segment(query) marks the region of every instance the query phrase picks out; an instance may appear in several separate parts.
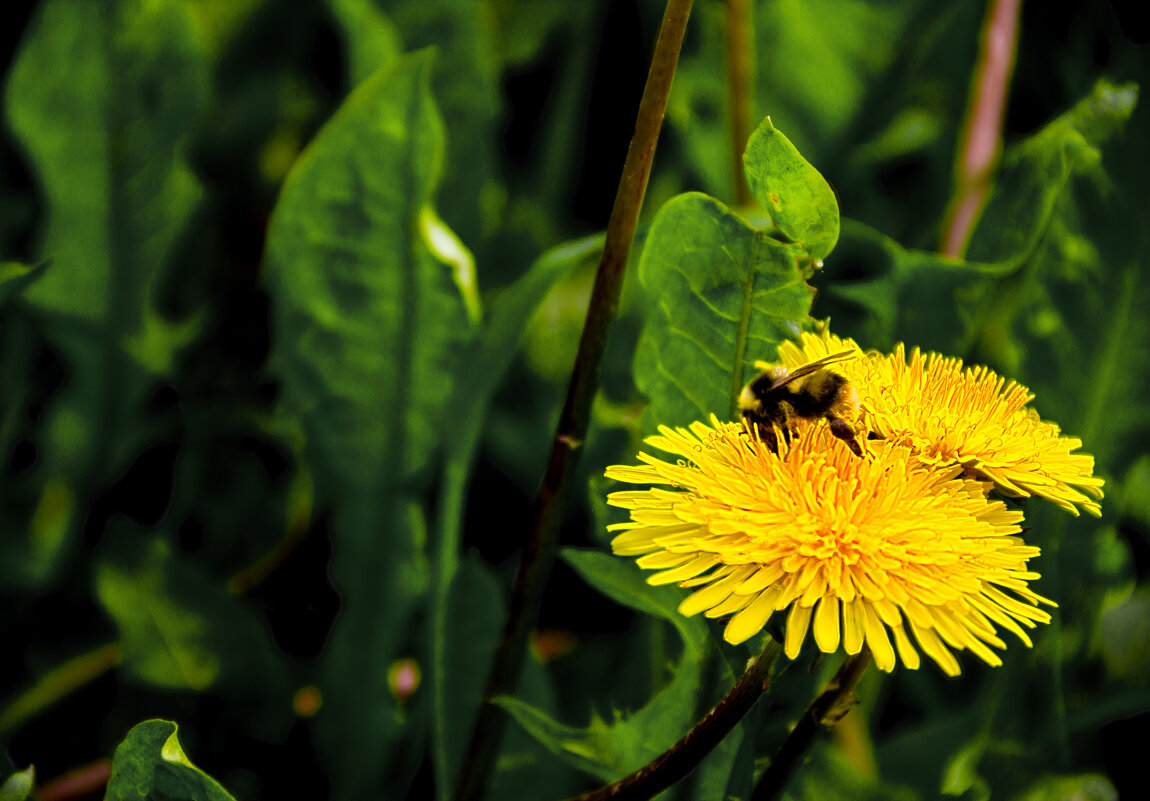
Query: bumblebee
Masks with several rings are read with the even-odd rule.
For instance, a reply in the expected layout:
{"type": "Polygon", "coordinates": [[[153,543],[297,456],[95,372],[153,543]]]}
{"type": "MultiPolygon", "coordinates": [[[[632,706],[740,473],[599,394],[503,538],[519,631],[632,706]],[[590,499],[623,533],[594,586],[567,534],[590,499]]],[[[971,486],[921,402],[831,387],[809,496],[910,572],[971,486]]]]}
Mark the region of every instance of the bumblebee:
{"type": "Polygon", "coordinates": [[[827,419],[832,434],[845,442],[858,457],[864,456],[854,426],[844,417],[857,418],[859,405],[858,394],[845,377],[826,367],[856,356],[858,351],[846,350],[808,363],[791,371],[781,366],[772,366],[762,362],[755,364],[765,370],[744,387],[738,399],[738,404],[745,420],[756,427],[761,440],[774,450],[778,448],[778,431],[788,440],[797,419],[814,420],[827,419]]]}

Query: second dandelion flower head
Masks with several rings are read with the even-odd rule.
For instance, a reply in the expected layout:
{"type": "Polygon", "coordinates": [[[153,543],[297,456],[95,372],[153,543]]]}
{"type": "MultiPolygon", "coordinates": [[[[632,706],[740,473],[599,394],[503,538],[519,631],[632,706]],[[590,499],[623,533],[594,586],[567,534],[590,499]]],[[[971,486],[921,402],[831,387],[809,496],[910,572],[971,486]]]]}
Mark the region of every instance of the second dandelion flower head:
{"type": "Polygon", "coordinates": [[[961,672],[954,651],[969,650],[990,665],[1001,664],[999,629],[1006,629],[1030,646],[1027,630],[1051,618],[1042,607],[1055,605],[1028,586],[1039,577],[1026,563],[1040,553],[1021,539],[1022,514],[990,495],[995,488],[1007,496],[1037,494],[1077,513],[1075,503],[1097,515],[1102,481],[1093,477],[1091,457],[1072,453],[1081,443],[1063,436],[1026,406],[1030,394],[982,369],[974,372],[975,392],[988,382],[999,389],[971,402],[960,361],[943,362],[943,372],[919,380],[921,414],[915,415],[915,394],[901,384],[896,365],[921,376],[936,363],[915,353],[908,367],[900,347],[891,357],[863,353],[854,342],[827,335],[804,335],[802,348],[788,343],[780,349],[780,364],[757,388],[783,387],[787,375],[813,376],[829,401],[808,414],[784,389],[779,412],[763,413],[759,404],[738,423],[695,423],[687,429],[662,427],[646,444],[679,458],[673,463],[641,452],[641,466],[610,466],[606,475],[626,483],[655,485],[648,489],[611,493],[609,503],[631,510],[629,521],[612,526],[614,552],[636,557],[654,584],[677,583],[695,590],[681,603],[680,612],[727,619],[724,638],[737,644],[760,632],[774,613],[786,613],[785,652],[794,659],[809,632],[822,652],[871,650],[878,667],[889,672],[898,661],[917,669],[923,651],[951,676],[961,672]],[[974,420],[976,407],[996,430],[1001,449],[994,451],[974,420]],[[944,432],[919,430],[940,420],[964,421],[944,432]]]}

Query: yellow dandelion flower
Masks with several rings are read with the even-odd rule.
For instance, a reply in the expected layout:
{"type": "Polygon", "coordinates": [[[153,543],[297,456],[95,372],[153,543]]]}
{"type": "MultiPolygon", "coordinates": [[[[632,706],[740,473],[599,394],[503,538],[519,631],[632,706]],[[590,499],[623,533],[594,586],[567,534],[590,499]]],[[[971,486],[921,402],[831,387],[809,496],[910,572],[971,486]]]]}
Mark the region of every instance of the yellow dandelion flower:
{"type": "Polygon", "coordinates": [[[647,580],[653,584],[675,583],[697,588],[678,608],[684,614],[729,619],[723,636],[731,643],[741,643],[761,631],[773,613],[787,609],[785,653],[795,659],[809,629],[820,651],[858,653],[866,644],[880,669],[892,671],[898,657],[908,668],[918,668],[921,658],[908,636],[950,676],[961,672],[953,651],[970,650],[991,666],[1002,662],[990,646],[1004,648],[995,625],[1008,629],[1030,646],[1026,630],[1051,619],[1037,604],[1054,604],[1030,590],[1027,582],[1039,578],[1025,564],[1040,551],[1019,539],[1021,514],[987,498],[982,483],[964,476],[960,467],[932,469],[921,464],[904,448],[877,442],[870,458],[860,459],[820,421],[801,428],[775,452],[742,424],[722,423],[712,416],[710,426],[697,422],[688,429],[663,427],[647,444],[682,458],[673,464],[641,452],[639,466],[610,466],[606,475],[622,482],[670,486],[611,493],[608,503],[630,510],[630,521],[611,526],[616,554],[638,556],[639,567],[658,571],[647,580]]]}
{"type": "Polygon", "coordinates": [[[1033,495],[1045,498],[1078,516],[1078,506],[1099,517],[1103,479],[1093,476],[1094,457],[1086,453],[1073,453],[1083,445],[1079,438],[1062,436],[1058,425],[1041,419],[1029,403],[1034,397],[1025,386],[1004,379],[984,366],[964,367],[960,359],[912,351],[909,362],[901,343],[890,357],[872,357],[863,364],[867,374],[859,380],[860,401],[871,429],[891,442],[909,447],[922,462],[930,464],[957,464],[991,480],[1006,495],[1022,497],[1033,495]]]}
{"type": "MultiPolygon", "coordinates": [[[[1072,452],[1083,446],[1079,438],[1062,436],[1058,425],[1041,419],[1029,403],[1034,397],[1025,386],[1006,380],[984,366],[964,367],[961,359],[913,350],[908,364],[904,346],[900,343],[891,356],[874,353],[834,365],[856,388],[865,425],[874,435],[911,449],[922,463],[934,466],[960,465],[971,473],[990,480],[1005,496],[1041,496],[1078,516],[1078,506],[1099,517],[1104,480],[1093,476],[1094,460],[1090,454],[1072,452]]],[[[859,348],[855,342],[826,333],[820,336],[803,333],[802,347],[788,342],[780,347],[780,359],[789,370],[842,349],[859,348]]]]}

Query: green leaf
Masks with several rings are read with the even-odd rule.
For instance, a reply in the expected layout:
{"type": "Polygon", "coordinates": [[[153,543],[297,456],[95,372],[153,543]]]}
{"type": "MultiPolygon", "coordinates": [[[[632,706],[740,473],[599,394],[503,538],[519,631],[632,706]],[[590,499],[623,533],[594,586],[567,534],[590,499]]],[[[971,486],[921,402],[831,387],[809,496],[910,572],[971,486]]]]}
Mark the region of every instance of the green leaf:
{"type": "Polygon", "coordinates": [[[751,135],[744,156],[744,167],[749,187],[752,193],[766,209],[775,225],[791,240],[804,246],[810,258],[816,262],[822,261],[834,247],[839,235],[839,210],[833,191],[819,172],[802,157],[788,139],[772,125],[768,116],[751,135]]]}
{"type": "Polygon", "coordinates": [[[1069,798],[1078,801],[1119,801],[1119,793],[1110,778],[1100,773],[1085,773],[1076,775],[1058,776],[1047,776],[1037,781],[1021,794],[1014,797],[1019,801],[1064,801],[1069,798]]]}
{"type": "Polygon", "coordinates": [[[440,214],[464,241],[478,243],[504,223],[498,210],[503,191],[496,183],[497,145],[503,96],[499,81],[498,44],[490,3],[473,0],[391,0],[387,11],[396,25],[408,50],[433,46],[437,54],[430,82],[448,131],[453,132],[446,142],[443,189],[437,198],[440,214]]]}
{"type": "Polygon", "coordinates": [[[30,311],[36,335],[58,354],[68,377],[30,433],[40,457],[34,474],[40,499],[31,519],[14,521],[21,530],[30,530],[28,585],[40,587],[54,577],[75,543],[89,493],[114,475],[152,433],[141,425],[140,407],[156,378],[148,372],[169,370],[175,353],[196,331],[170,326],[157,310],[159,293],[203,193],[186,159],[187,132],[202,103],[208,82],[207,63],[186,3],[175,0],[113,0],[97,3],[49,0],[38,5],[8,76],[4,107],[7,120],[42,190],[44,215],[39,238],[39,257],[52,263],[21,295],[20,306],[30,311]]]}
{"type": "Polygon", "coordinates": [[[519,66],[530,63],[548,45],[548,38],[559,34],[562,27],[588,12],[586,5],[572,3],[562,0],[493,0],[487,3],[487,11],[494,17],[498,33],[496,43],[500,49],[504,64],[519,66]]]}
{"type": "Polygon", "coordinates": [[[471,336],[472,326],[454,274],[440,262],[419,223],[430,205],[442,162],[443,128],[428,89],[430,57],[425,53],[402,57],[355,89],[311,143],[286,180],[269,225],[265,278],[272,300],[274,338],[273,369],[282,377],[285,403],[302,417],[320,462],[329,469],[321,475],[337,488],[379,487],[398,482],[424,466],[445,431],[443,423],[460,349],[471,336]]]}
{"type": "MultiPolygon", "coordinates": [[[[1136,86],[1115,86],[1101,80],[1088,96],[1033,135],[1006,150],[997,180],[965,252],[969,259],[1001,264],[1010,270],[1009,279],[987,288],[980,298],[977,319],[978,337],[972,344],[980,360],[1002,365],[1011,372],[1022,372],[1024,362],[1029,375],[1066,373],[1068,346],[1078,351],[1083,342],[1097,339],[1094,329],[1103,318],[1112,325],[1122,316],[1108,311],[1126,301],[1122,296],[1099,304],[1101,294],[1111,294],[1121,281],[1102,281],[1116,266],[1127,271],[1138,258],[1123,241],[1129,241],[1128,230],[1140,217],[1116,198],[1102,164],[1102,146],[1125,124],[1137,100],[1136,86]],[[1097,214],[1103,208],[1114,219],[1127,219],[1127,226],[1106,232],[1106,220],[1097,214]],[[1093,215],[1093,232],[1084,227],[1093,215]],[[1025,358],[1033,353],[1046,364],[1025,358]],[[1048,359],[1054,353],[1063,354],[1062,358],[1048,359]]],[[[1074,381],[1081,383],[1080,371],[1074,370],[1074,381]]]]}
{"type": "Polygon", "coordinates": [[[677,589],[647,585],[638,569],[627,561],[594,551],[565,549],[561,555],[583,578],[616,602],[671,622],[683,639],[683,654],[670,682],[641,709],[630,715],[617,714],[614,721],[604,721],[595,713],[587,728],[575,728],[558,722],[541,710],[515,698],[502,698],[497,701],[524,728],[550,750],[576,768],[592,774],[605,782],[613,781],[637,769],[664,751],[684,735],[695,720],[702,687],[703,666],[709,654],[707,629],[701,619],[683,617],[676,609],[683,595],[677,589]]]}
{"type": "Polygon", "coordinates": [[[970,801],[988,801],[991,797],[991,787],[979,770],[979,764],[986,755],[991,745],[986,735],[980,735],[968,742],[948,761],[942,778],[941,791],[949,795],[963,795],[970,801]]]}
{"type": "Polygon", "coordinates": [[[203,615],[190,614],[179,602],[171,597],[167,586],[172,562],[169,548],[157,541],[147,550],[141,564],[126,569],[107,561],[99,565],[96,574],[96,589],[101,604],[116,623],[123,645],[125,669],[137,678],[159,687],[202,690],[215,683],[221,671],[222,655],[207,646],[210,623],[203,615]]]}
{"type": "Polygon", "coordinates": [[[921,797],[909,787],[901,786],[867,775],[840,750],[825,746],[815,748],[813,756],[797,773],[788,788],[788,794],[801,801],[917,801],[921,797]]]}
{"type": "Polygon", "coordinates": [[[1083,174],[1105,181],[1101,168],[1101,146],[1126,124],[1137,102],[1138,88],[1132,84],[1116,86],[1102,79],[1087,97],[1037,132],[1005,152],[997,181],[972,237],[965,257],[974,261],[1005,262],[1017,267],[1031,256],[1045,235],[1059,233],[1052,227],[1056,218],[1057,202],[1068,190],[1072,178],[1083,174]]]}
{"type": "MultiPolygon", "coordinates": [[[[509,726],[506,730],[488,793],[490,798],[568,798],[578,793],[584,786],[583,780],[576,771],[564,765],[557,765],[550,752],[535,738],[518,726],[509,726]]],[[[528,658],[523,667],[523,673],[516,691],[517,697],[538,709],[554,712],[559,705],[559,693],[566,694],[568,689],[555,681],[552,667],[534,658],[528,658]]]]}
{"type": "Polygon", "coordinates": [[[34,767],[30,766],[25,770],[11,774],[0,787],[0,801],[25,801],[31,797],[35,779],[34,767]]]}
{"type": "Polygon", "coordinates": [[[140,329],[122,340],[123,348],[141,368],[157,376],[166,376],[174,370],[176,354],[196,339],[202,328],[203,314],[194,314],[179,322],[170,322],[150,308],[144,308],[140,329]]]}
{"type": "Polygon", "coordinates": [[[444,461],[444,486],[439,507],[440,532],[437,558],[437,595],[444,598],[458,564],[464,498],[476,451],[492,398],[517,354],[529,320],[552,288],[576,267],[601,252],[603,237],[597,234],[555,247],[539,257],[525,274],[494,301],[487,322],[462,356],[451,406],[455,411],[453,434],[448,443],[444,461]]]}
{"type": "Polygon", "coordinates": [[[438,786],[446,793],[452,786],[458,759],[453,752],[460,728],[457,718],[461,710],[447,703],[454,679],[447,674],[456,670],[448,651],[458,619],[452,608],[461,591],[453,586],[458,571],[465,500],[475,456],[492,397],[517,352],[529,318],[553,286],[574,268],[602,249],[602,236],[591,236],[555,248],[540,256],[526,273],[494,302],[487,323],[463,356],[451,408],[458,410],[444,462],[439,508],[438,541],[434,570],[435,586],[430,621],[432,649],[431,682],[433,689],[433,758],[438,786]]]}
{"type": "Polygon", "coordinates": [[[146,540],[138,530],[111,531],[95,572],[96,592],[101,605],[117,626],[125,672],[137,680],[160,688],[203,690],[213,686],[249,697],[260,694],[267,696],[286,690],[281,668],[265,628],[254,612],[212,579],[187,562],[176,558],[162,539],[146,540]]]}
{"type": "Polygon", "coordinates": [[[155,719],[136,724],[116,749],[113,758],[112,773],[105,796],[106,801],[234,801],[233,797],[215,780],[192,764],[182,749],[177,736],[178,725],[170,721],[155,719]]]}
{"type": "Polygon", "coordinates": [[[822,280],[827,297],[835,305],[819,307],[856,335],[865,348],[888,349],[899,341],[928,350],[949,353],[959,352],[971,336],[973,321],[967,303],[972,296],[979,297],[988,283],[1005,274],[1008,269],[1001,265],[967,262],[927,251],[904,248],[892,239],[858,221],[844,218],[839,244],[834,259],[829,262],[822,280]],[[845,271],[866,275],[863,279],[848,281],[841,278],[845,271]]]}
{"type": "Polygon", "coordinates": [[[376,71],[390,64],[402,51],[398,31],[373,0],[327,0],[327,4],[331,10],[344,41],[350,86],[356,87],[376,71]]]}
{"type": "Polygon", "coordinates": [[[0,306],[6,303],[13,297],[22,292],[42,276],[49,263],[45,262],[32,267],[16,262],[0,262],[0,306]]]}
{"type": "Polygon", "coordinates": [[[317,747],[332,778],[331,798],[343,800],[400,795],[410,779],[423,744],[418,733],[425,724],[427,694],[419,691],[412,701],[417,705],[406,710],[392,692],[387,678],[388,666],[400,658],[418,656],[417,625],[429,586],[425,511],[416,500],[399,494],[365,490],[346,498],[333,510],[331,528],[333,544],[332,579],[344,601],[323,654],[318,683],[325,701],[313,724],[317,747]]]}
{"type": "Polygon", "coordinates": [[[650,432],[656,424],[685,425],[714,413],[723,419],[735,414],[734,401],[741,387],[756,373],[755,360],[775,358],[779,342],[797,333],[808,315],[813,294],[798,264],[807,257],[800,245],[784,245],[753,228],[715,199],[690,192],[667,203],[655,218],[639,263],[639,277],[651,301],[652,309],[639,343],[634,366],[635,384],[650,400],[643,427],[650,432]]]}
{"type": "MultiPolygon", "coordinates": [[[[1109,180],[1100,169],[1101,146],[1130,115],[1137,92],[1132,86],[1114,87],[1104,82],[1074,108],[1007,151],[998,180],[963,261],[926,251],[908,249],[859,222],[843,221],[843,237],[822,278],[830,304],[819,307],[841,325],[856,332],[867,347],[888,347],[898,340],[938,352],[969,354],[1013,373],[1041,374],[1040,359],[1055,369],[1072,361],[1102,320],[1114,325],[1132,292],[1118,288],[1129,281],[1127,265],[1111,264],[1104,274],[1103,259],[1095,245],[1114,237],[1088,236],[1078,207],[1107,207],[1109,180]],[[1096,202],[1077,179],[1089,178],[1102,196],[1096,202]],[[1051,351],[1063,355],[1048,360],[1051,351]]],[[[1081,369],[1073,370],[1073,382],[1081,388],[1081,369]]],[[[1059,394],[1079,399],[1081,392],[1068,393],[1068,385],[1059,394]]],[[[1104,380],[1085,384],[1097,388],[1111,386],[1104,380]]]]}
{"type": "Polygon", "coordinates": [[[186,162],[182,146],[186,130],[205,92],[207,65],[185,4],[171,0],[122,0],[98,4],[51,0],[42,4],[11,71],[6,100],[9,121],[39,171],[49,212],[44,238],[44,253],[53,259],[53,267],[27,294],[37,307],[114,328],[124,328],[123,316],[136,323],[157,268],[166,263],[202,192],[186,162]]]}
{"type": "Polygon", "coordinates": [[[684,781],[692,788],[692,797],[701,801],[718,798],[749,798],[753,777],[753,753],[749,745],[752,738],[747,736],[748,727],[745,720],[731,730],[723,740],[717,744],[713,750],[704,757],[689,778],[684,781]]]}
{"type": "Polygon", "coordinates": [[[628,762],[612,752],[606,723],[596,715],[587,728],[572,727],[561,723],[538,708],[515,697],[504,696],[494,699],[496,703],[509,714],[522,729],[571,766],[608,783],[630,772],[625,766],[628,762]]]}
{"type": "Polygon", "coordinates": [[[1098,637],[1102,657],[1110,675],[1136,686],[1150,670],[1150,589],[1142,588],[1134,591],[1121,600],[1104,608],[1098,621],[1098,637]]]}
{"type": "Polygon", "coordinates": [[[504,616],[502,594],[498,582],[476,557],[464,561],[451,587],[443,642],[432,646],[443,653],[444,674],[433,699],[436,722],[432,756],[440,799],[449,798],[455,786],[471,731],[481,706],[491,664],[500,635],[504,616]]]}
{"type": "Polygon", "coordinates": [[[1119,189],[1113,181],[1124,178],[1131,159],[1142,157],[1133,137],[1117,136],[1134,110],[1138,92],[1133,85],[1115,86],[1103,81],[1072,108],[1006,152],[999,179],[975,230],[967,255],[1009,266],[1010,277],[986,286],[975,307],[978,337],[970,344],[974,357],[1020,377],[1034,392],[1038,411],[1084,441],[1084,450],[1098,457],[1098,472],[1117,470],[1147,450],[1148,418],[1137,405],[1127,402],[1141,391],[1138,379],[1150,366],[1146,349],[1142,347],[1150,328],[1143,310],[1150,294],[1145,275],[1145,239],[1135,235],[1147,214],[1141,189],[1119,189]]]}

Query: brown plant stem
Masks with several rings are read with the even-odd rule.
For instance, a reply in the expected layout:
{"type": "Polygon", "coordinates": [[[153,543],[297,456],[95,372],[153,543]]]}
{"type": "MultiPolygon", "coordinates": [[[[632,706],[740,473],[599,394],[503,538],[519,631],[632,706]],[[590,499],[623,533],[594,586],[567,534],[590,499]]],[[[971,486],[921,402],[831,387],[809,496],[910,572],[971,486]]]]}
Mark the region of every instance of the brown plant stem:
{"type": "Polygon", "coordinates": [[[749,137],[753,97],[752,83],[753,77],[752,37],[753,29],[750,0],[726,0],[726,50],[731,139],[731,161],[736,205],[740,207],[750,206],[754,201],[744,175],[743,156],[749,137]]]}
{"type": "Polygon", "coordinates": [[[481,796],[492,772],[506,720],[504,713],[489,700],[516,691],[530,630],[536,619],[544,585],[558,549],[558,535],[565,502],[570,493],[577,457],[589,424],[591,404],[597,386],[603,354],[617,310],[624,275],[691,7],[693,0],[668,0],[609,222],[602,253],[570,381],[541,486],[535,502],[535,523],[516,576],[505,623],[478,717],[469,742],[454,797],[459,801],[473,801],[481,796]]]}
{"type": "Polygon", "coordinates": [[[101,759],[71,770],[37,787],[34,794],[35,801],[73,801],[86,798],[100,792],[106,787],[112,772],[112,761],[108,759],[101,759]]]}
{"type": "Polygon", "coordinates": [[[1006,99],[1015,59],[1021,0],[991,0],[982,32],[979,58],[974,73],[967,113],[960,140],[960,150],[955,169],[955,192],[947,212],[940,247],[942,254],[959,257],[964,253],[971,234],[989,194],[992,175],[1001,154],[1003,121],[1006,99]]]}
{"type": "Polygon", "coordinates": [[[782,651],[778,641],[768,637],[763,649],[722,699],[681,739],[665,752],[635,772],[611,784],[572,798],[567,801],[644,801],[653,797],[685,777],[726,737],[766,691],[771,668],[782,651]]]}
{"type": "Polygon", "coordinates": [[[820,728],[831,730],[853,706],[858,701],[854,697],[852,691],[870,664],[871,658],[869,650],[864,648],[860,653],[847,657],[834,676],[819,695],[810,704],[778,750],[758,782],[752,795],[752,801],[771,801],[781,796],[789,779],[814,740],[820,728]]]}

